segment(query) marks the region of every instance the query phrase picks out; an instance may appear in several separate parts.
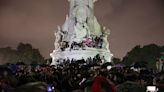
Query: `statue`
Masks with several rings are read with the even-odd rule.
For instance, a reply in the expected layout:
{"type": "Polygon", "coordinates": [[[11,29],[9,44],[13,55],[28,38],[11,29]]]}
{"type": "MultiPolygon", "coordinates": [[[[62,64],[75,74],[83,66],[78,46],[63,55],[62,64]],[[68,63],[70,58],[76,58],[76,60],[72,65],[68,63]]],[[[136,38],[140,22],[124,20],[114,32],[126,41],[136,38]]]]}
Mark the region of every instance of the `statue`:
{"type": "Polygon", "coordinates": [[[85,16],[89,17],[93,16],[94,2],[98,1],[96,0],[68,0],[70,3],[70,7],[71,5],[70,10],[70,16],[72,17],[76,17],[77,15],[76,15],[78,11],[78,13],[78,15],[80,11],[81,12],[80,15],[81,17],[85,17],[85,16]]]}
{"type": "Polygon", "coordinates": [[[60,44],[63,40],[64,39],[64,35],[62,31],[61,30],[60,26],[56,27],[58,28],[57,32],[55,32],[55,37],[56,37],[54,45],[55,45],[55,49],[58,50],[60,48],[60,44]]]}
{"type": "Polygon", "coordinates": [[[83,57],[86,61],[89,57],[91,59],[87,60],[90,62],[90,60],[99,63],[99,61],[102,61],[103,63],[108,62],[110,62],[113,55],[108,48],[109,48],[108,36],[107,30],[105,27],[103,29],[101,26],[98,22],[96,17],[94,15],[94,3],[98,0],[68,0],[70,4],[70,9],[69,13],[66,17],[66,18],[65,22],[61,28],[58,25],[58,30],[55,34],[56,38],[54,45],[55,45],[55,50],[50,54],[52,58],[53,61],[52,64],[55,65],[59,64],[66,61],[70,61],[73,62],[77,60],[81,60],[83,57]]]}
{"type": "Polygon", "coordinates": [[[90,29],[88,25],[88,22],[92,14],[92,10],[90,10],[94,7],[93,6],[92,4],[96,1],[92,0],[69,0],[71,4],[71,12],[72,16],[71,14],[72,18],[76,19],[75,20],[74,29],[74,37],[72,38],[76,38],[76,42],[78,42],[82,41],[82,39],[86,37],[90,37],[90,29]]]}
{"type": "Polygon", "coordinates": [[[55,50],[59,50],[60,46],[59,44],[60,36],[58,33],[59,32],[55,32],[54,34],[56,38],[55,41],[54,46],[55,44],[55,50]]]}
{"type": "Polygon", "coordinates": [[[108,50],[109,50],[109,48],[108,35],[110,34],[110,30],[108,29],[105,28],[107,27],[103,27],[102,38],[103,36],[103,46],[102,47],[108,50]]]}
{"type": "Polygon", "coordinates": [[[71,7],[74,7],[74,5],[85,5],[86,4],[92,8],[93,8],[93,3],[94,3],[99,0],[67,0],[71,3],[71,7]]]}
{"type": "Polygon", "coordinates": [[[70,11],[70,17],[74,18],[75,20],[75,24],[79,23],[83,24],[86,23],[91,34],[89,35],[93,34],[92,35],[100,36],[101,34],[101,28],[95,16],[94,15],[94,11],[93,13],[94,9],[94,3],[98,0],[69,0],[71,5],[69,6],[71,6],[70,11]]]}

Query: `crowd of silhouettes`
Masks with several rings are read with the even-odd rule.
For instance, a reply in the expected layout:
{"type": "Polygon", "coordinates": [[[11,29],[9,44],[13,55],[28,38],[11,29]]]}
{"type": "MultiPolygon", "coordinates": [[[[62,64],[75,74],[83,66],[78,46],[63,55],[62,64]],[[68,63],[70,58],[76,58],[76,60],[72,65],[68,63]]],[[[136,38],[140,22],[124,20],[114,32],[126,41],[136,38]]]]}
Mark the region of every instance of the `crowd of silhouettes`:
{"type": "MultiPolygon", "coordinates": [[[[44,85],[51,85],[53,89],[53,90],[48,92],[136,92],[138,91],[133,91],[129,88],[131,85],[126,86],[122,88],[120,85],[124,83],[129,81],[139,85],[138,89],[140,89],[141,90],[137,92],[145,92],[147,84],[148,85],[155,85],[160,87],[161,84],[164,78],[163,73],[164,72],[159,72],[159,73],[152,71],[154,70],[143,69],[139,71],[135,71],[129,67],[126,66],[122,67],[114,67],[110,69],[107,69],[107,65],[101,65],[93,63],[87,64],[76,62],[72,63],[64,63],[56,66],[42,65],[27,65],[23,63],[11,64],[4,65],[0,66],[0,88],[1,92],[26,92],[26,90],[20,91],[13,91],[24,85],[29,83],[42,82],[46,84],[44,85]]],[[[47,86],[45,86],[41,89],[45,88],[45,90],[46,90],[47,86]]],[[[44,91],[36,91],[37,92],[46,92],[44,91]]]]}

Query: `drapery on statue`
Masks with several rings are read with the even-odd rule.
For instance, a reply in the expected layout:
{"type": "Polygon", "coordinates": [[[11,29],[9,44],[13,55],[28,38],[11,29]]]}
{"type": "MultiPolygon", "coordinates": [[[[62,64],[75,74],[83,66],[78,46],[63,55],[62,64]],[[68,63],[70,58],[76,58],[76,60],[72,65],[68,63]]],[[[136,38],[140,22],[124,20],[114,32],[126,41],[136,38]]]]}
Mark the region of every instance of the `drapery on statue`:
{"type": "Polygon", "coordinates": [[[75,38],[79,38],[76,40],[82,41],[83,38],[87,36],[90,36],[90,29],[88,25],[89,18],[90,20],[93,15],[92,13],[93,9],[93,2],[94,4],[95,0],[69,0],[69,1],[71,5],[70,4],[71,8],[70,11],[72,15],[72,18],[76,19],[75,20],[75,24],[74,28],[75,32],[74,35],[75,33],[75,38]]]}

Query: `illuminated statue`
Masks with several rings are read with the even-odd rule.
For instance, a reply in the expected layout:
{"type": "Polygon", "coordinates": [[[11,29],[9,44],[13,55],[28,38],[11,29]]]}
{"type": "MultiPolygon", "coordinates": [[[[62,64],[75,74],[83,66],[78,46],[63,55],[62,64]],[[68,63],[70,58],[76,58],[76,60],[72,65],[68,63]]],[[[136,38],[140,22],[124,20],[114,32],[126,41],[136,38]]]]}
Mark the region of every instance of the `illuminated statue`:
{"type": "Polygon", "coordinates": [[[83,59],[87,60],[89,58],[95,58],[95,56],[100,55],[101,58],[102,56],[104,60],[103,64],[105,62],[110,62],[113,55],[111,53],[109,49],[109,43],[107,39],[109,34],[108,33],[109,30],[104,27],[104,28],[101,27],[96,18],[94,15],[94,3],[98,0],[68,0],[70,4],[69,16],[68,14],[66,17],[66,18],[65,22],[61,28],[59,26],[55,36],[56,36],[55,45],[55,50],[50,54],[53,60],[52,65],[55,65],[64,61],[68,58],[70,60],[78,60],[83,59]],[[62,61],[60,62],[55,62],[57,61],[62,61]]]}

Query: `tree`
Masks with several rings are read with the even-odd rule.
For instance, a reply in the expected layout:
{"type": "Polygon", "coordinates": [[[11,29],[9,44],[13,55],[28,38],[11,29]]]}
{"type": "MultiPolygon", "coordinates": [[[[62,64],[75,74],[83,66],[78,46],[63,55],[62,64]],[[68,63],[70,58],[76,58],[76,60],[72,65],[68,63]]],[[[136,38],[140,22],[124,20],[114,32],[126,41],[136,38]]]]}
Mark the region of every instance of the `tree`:
{"type": "Polygon", "coordinates": [[[144,64],[147,64],[148,68],[155,68],[156,66],[155,67],[156,63],[156,59],[160,57],[161,54],[159,53],[164,52],[163,50],[164,50],[162,46],[160,46],[153,44],[149,44],[151,45],[147,45],[142,47],[138,45],[136,46],[129,52],[127,54],[123,59],[123,63],[127,65],[130,65],[135,63],[136,62],[141,62],[145,61],[146,63],[144,64]]]}
{"type": "Polygon", "coordinates": [[[19,59],[17,51],[11,48],[12,47],[7,47],[5,48],[0,48],[0,64],[13,63],[17,62],[19,59]]]}
{"type": "Polygon", "coordinates": [[[122,62],[127,65],[130,65],[134,62],[136,62],[140,60],[139,58],[142,58],[139,56],[141,52],[141,48],[140,45],[138,45],[136,46],[129,52],[128,52],[126,56],[124,57],[122,62]]]}
{"type": "Polygon", "coordinates": [[[33,48],[31,44],[27,44],[19,43],[19,44],[16,49],[12,49],[11,47],[4,48],[0,48],[0,64],[12,63],[21,62],[25,63],[26,64],[40,64],[44,63],[44,58],[40,53],[38,49],[33,48]]]}
{"type": "Polygon", "coordinates": [[[33,48],[31,44],[25,44],[21,43],[17,46],[17,50],[19,54],[19,58],[21,62],[23,62],[27,64],[40,64],[44,63],[44,59],[42,55],[40,53],[38,49],[33,48]]]}
{"type": "Polygon", "coordinates": [[[46,64],[50,65],[52,62],[52,58],[48,58],[47,60],[46,58],[44,62],[46,62],[46,64]]]}
{"type": "Polygon", "coordinates": [[[121,62],[120,58],[118,58],[114,57],[112,60],[114,64],[120,64],[121,62]]]}

